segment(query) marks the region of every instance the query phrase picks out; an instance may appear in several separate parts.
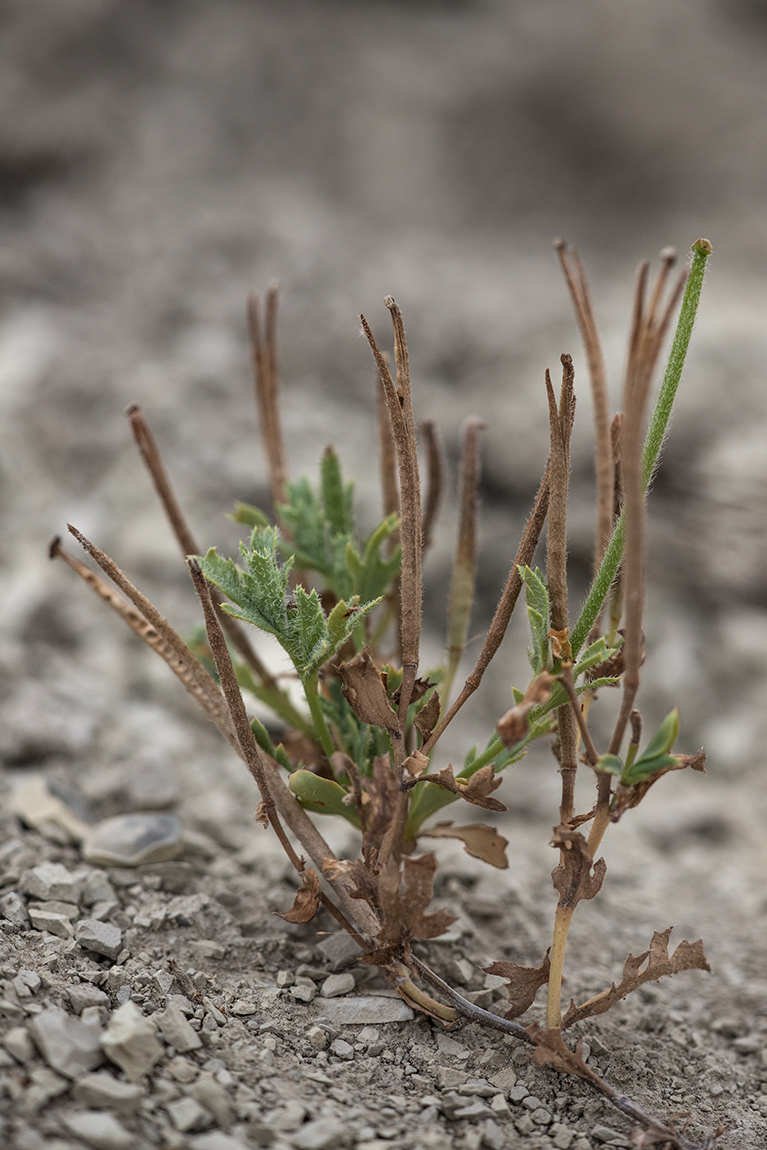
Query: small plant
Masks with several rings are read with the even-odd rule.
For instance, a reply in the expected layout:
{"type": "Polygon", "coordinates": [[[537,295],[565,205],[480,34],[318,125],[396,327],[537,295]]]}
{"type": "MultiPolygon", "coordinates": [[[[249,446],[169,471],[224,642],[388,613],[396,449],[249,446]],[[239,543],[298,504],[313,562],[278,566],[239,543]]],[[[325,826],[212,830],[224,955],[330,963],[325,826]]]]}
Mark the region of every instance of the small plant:
{"type": "Polygon", "coordinates": [[[559,240],[556,245],[582,333],[594,401],[596,433],[597,520],[593,583],[577,617],[569,611],[567,571],[567,507],[575,397],[572,359],[563,354],[559,395],[545,372],[551,447],[536,498],[477,662],[453,700],[451,689],[467,640],[475,583],[480,421],[469,420],[463,431],[459,525],[448,607],[446,659],[425,675],[420,664],[422,569],[440,498],[443,467],[438,439],[431,424],[420,428],[429,479],[422,497],[409,361],[402,316],[392,297],[386,300],[394,331],[394,376],[365,318],[361,322],[378,371],[382,520],[367,535],[359,533],[353,511],[353,485],[345,481],[335,449],[324,450],[318,484],[289,480],[281,435],[276,344],[276,289],[267,293],[264,336],[256,296],[248,304],[256,393],[274,508],[274,522],[259,508],[237,503],[233,517],[249,529],[238,561],[199,549],[180,510],[147,422],[138,407],[128,412],[137,443],[189,567],[206,628],[189,646],[112,561],[73,527],[69,528],[111,583],[53,543],[51,553],[65,560],[168,664],[248,766],[261,795],[256,819],[273,828],[301,880],[294,904],[281,917],[306,924],[323,905],[360,946],[360,961],[379,966],[410,1004],[449,1025],[465,1019],[511,1034],[531,1047],[531,1060],[583,1079],[636,1122],[635,1145],[663,1142],[680,1150],[696,1150],[684,1134],[645,1113],[596,1074],[564,1038],[569,1027],[605,1011],[646,982],[689,969],[709,969],[701,943],[682,942],[669,954],[670,929],[655,932],[646,952],[627,958],[620,981],[587,1001],[562,1008],[561,991],[569,925],[580,901],[598,895],[607,867],[598,853],[604,835],[669,770],[703,770],[705,756],[673,753],[679,723],[674,710],[647,740],[635,706],[643,657],[645,498],[660,456],[695,317],[710,245],[701,239],[693,245],[690,270],[671,282],[674,253],[665,250],[654,286],[648,291],[649,264],[639,268],[621,413],[610,420],[603,360],[585,274],[576,253],[559,240]],[[492,812],[506,809],[497,796],[503,770],[521,759],[533,741],[551,735],[561,781],[561,801],[552,841],[559,858],[551,877],[557,895],[551,946],[537,968],[500,960],[487,969],[507,980],[509,1008],[504,1019],[479,1008],[455,992],[415,953],[413,942],[438,937],[455,919],[445,910],[429,911],[437,859],[426,847],[432,838],[458,838],[469,853],[495,867],[506,867],[505,840],[492,825],[433,820],[457,800],[492,812]],[[435,756],[442,735],[483,679],[523,591],[529,620],[531,677],[482,749],[472,748],[458,771],[435,756]],[[256,654],[244,624],[273,635],[289,658],[305,702],[300,705],[256,654]],[[600,690],[610,686],[622,690],[618,719],[606,748],[595,746],[588,716],[600,690]],[[359,853],[348,860],[334,857],[313,815],[340,815],[359,832],[359,853]],[[678,321],[660,391],[644,433],[652,376],[680,298],[678,321]],[[594,806],[582,814],[575,810],[575,778],[580,765],[594,777],[594,806]],[[281,741],[246,712],[249,696],[269,706],[282,732],[281,741]],[[518,1021],[547,986],[545,1025],[518,1021]],[[544,571],[532,565],[547,522],[544,571]]]}

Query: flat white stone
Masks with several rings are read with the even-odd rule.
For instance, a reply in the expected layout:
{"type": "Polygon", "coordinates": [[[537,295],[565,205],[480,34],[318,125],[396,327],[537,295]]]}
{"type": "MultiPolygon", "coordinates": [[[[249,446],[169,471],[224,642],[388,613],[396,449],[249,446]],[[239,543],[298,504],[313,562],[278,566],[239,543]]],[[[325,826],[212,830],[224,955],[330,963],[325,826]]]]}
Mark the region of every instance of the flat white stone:
{"type": "Polygon", "coordinates": [[[411,1020],[414,1016],[412,1009],[400,998],[391,998],[387,996],[361,996],[322,1000],[321,1013],[331,1023],[339,1025],[377,1025],[411,1020]]]}

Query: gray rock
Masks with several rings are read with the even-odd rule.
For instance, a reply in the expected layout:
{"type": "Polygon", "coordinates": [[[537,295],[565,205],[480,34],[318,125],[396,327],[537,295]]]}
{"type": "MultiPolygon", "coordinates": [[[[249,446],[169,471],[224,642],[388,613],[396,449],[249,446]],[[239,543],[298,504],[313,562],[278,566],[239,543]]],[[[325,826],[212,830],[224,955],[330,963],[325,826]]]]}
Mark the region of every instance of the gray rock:
{"type": "Polygon", "coordinates": [[[22,877],[20,886],[23,893],[41,902],[58,901],[77,904],[82,890],[82,880],[68,871],[62,864],[46,861],[26,872],[22,877]]]}
{"type": "Polygon", "coordinates": [[[202,1072],[191,1089],[191,1096],[213,1116],[217,1125],[227,1132],[230,1128],[233,1120],[232,1110],[226,1090],[211,1073],[202,1072]]]}
{"type": "Polygon", "coordinates": [[[98,1028],[69,1015],[59,1008],[48,1008],[32,1018],[29,1027],[33,1039],[43,1057],[52,1069],[68,1078],[75,1079],[94,1069],[103,1061],[98,1028]]]}
{"type": "Polygon", "coordinates": [[[130,1082],[135,1082],[151,1071],[152,1067],[163,1057],[163,1049],[156,1037],[154,1023],[149,1019],[144,1017],[134,1002],[128,1001],[115,1011],[101,1040],[103,1051],[109,1059],[121,1068],[130,1082]]]}
{"type": "Polygon", "coordinates": [[[141,1085],[122,1082],[106,1071],[86,1075],[75,1083],[73,1092],[75,1100],[90,1108],[98,1109],[107,1108],[125,1114],[131,1114],[137,1109],[146,1092],[141,1085]]]}
{"type": "Polygon", "coordinates": [[[340,971],[359,959],[361,952],[360,948],[351,936],[345,931],[337,931],[324,939],[318,944],[316,949],[322,954],[333,972],[340,971]]]}
{"type": "Polygon", "coordinates": [[[174,981],[174,977],[168,970],[162,970],[155,972],[152,976],[152,981],[163,996],[167,995],[174,981]]]}
{"type": "MultiPolygon", "coordinates": [[[[36,930],[45,931],[58,937],[66,939],[74,937],[75,930],[69,915],[63,914],[59,911],[47,909],[46,904],[30,904],[28,911],[32,927],[36,930]]],[[[54,903],[49,905],[58,905],[54,903]]]]}
{"type": "Polygon", "coordinates": [[[624,1136],[619,1132],[603,1124],[596,1124],[590,1131],[591,1135],[596,1141],[604,1143],[610,1143],[614,1140],[619,1144],[625,1141],[624,1136]]]}
{"type": "Polygon", "coordinates": [[[100,902],[114,902],[116,898],[115,890],[104,871],[95,870],[87,873],[83,881],[81,901],[85,906],[92,906],[100,902]]]}
{"type": "Polygon", "coordinates": [[[342,996],[354,991],[356,988],[355,978],[350,972],[332,974],[326,978],[322,984],[320,992],[323,997],[328,998],[332,998],[342,996]]]}
{"type": "Polygon", "coordinates": [[[248,1150],[249,1144],[231,1135],[216,1131],[199,1135],[190,1139],[188,1144],[191,1150],[248,1150]]]}
{"type": "Polygon", "coordinates": [[[79,1015],[88,1007],[109,1007],[109,996],[103,991],[89,983],[81,983],[68,987],[67,994],[74,1011],[79,1015]]]}
{"type": "Polygon", "coordinates": [[[352,1138],[351,1132],[347,1126],[332,1117],[322,1117],[304,1125],[291,1138],[293,1145],[299,1150],[330,1150],[348,1145],[352,1138]]]}
{"type": "Polygon", "coordinates": [[[84,949],[112,959],[116,959],[122,948],[122,933],[117,926],[91,918],[79,920],[76,927],[75,934],[78,944],[84,949]]]}
{"type": "Polygon", "coordinates": [[[332,1025],[362,1025],[367,1024],[376,1025],[410,1020],[414,1017],[412,1009],[399,998],[383,996],[365,996],[323,1000],[322,1013],[332,1025]]]}
{"type": "Polygon", "coordinates": [[[174,1003],[170,1003],[165,1010],[155,1016],[160,1031],[166,1042],[182,1054],[198,1048],[202,1045],[199,1035],[190,1025],[180,1007],[174,1003]]]}
{"type": "Polygon", "coordinates": [[[89,832],[82,845],[83,856],[87,861],[98,865],[132,867],[162,861],[176,857],[183,849],[182,837],[183,831],[181,822],[173,815],[137,814],[118,816],[104,820],[89,832]]]}
{"type": "Polygon", "coordinates": [[[82,1111],[62,1115],[61,1120],[66,1129],[73,1135],[98,1150],[130,1150],[135,1141],[135,1135],[128,1132],[114,1116],[96,1111],[82,1111]]]}
{"type": "Polygon", "coordinates": [[[13,985],[17,995],[20,998],[27,998],[32,996],[40,989],[41,983],[41,976],[35,971],[24,969],[20,969],[17,975],[13,980],[13,985]]]}
{"type": "Polygon", "coordinates": [[[183,1134],[210,1124],[210,1117],[207,1111],[191,1097],[185,1097],[168,1103],[165,1108],[176,1130],[183,1134]]]}
{"type": "Polygon", "coordinates": [[[294,1000],[308,1004],[313,1001],[317,994],[317,989],[315,984],[309,979],[304,979],[298,984],[291,987],[289,993],[294,1000]]]}
{"type": "Polygon", "coordinates": [[[516,1085],[517,1077],[516,1073],[512,1067],[507,1067],[490,1076],[489,1080],[497,1089],[507,1093],[516,1085]]]}
{"type": "Polygon", "coordinates": [[[29,918],[24,901],[16,891],[11,891],[0,897],[0,916],[15,925],[24,928],[29,926],[29,918]]]}
{"type": "Polygon", "coordinates": [[[331,1053],[342,1060],[351,1061],[354,1057],[354,1047],[341,1038],[336,1038],[331,1044],[330,1049],[331,1053]]]}
{"type": "Polygon", "coordinates": [[[3,1041],[5,1049],[20,1063],[25,1064],[34,1060],[36,1054],[36,1050],[26,1027],[19,1026],[8,1030],[3,1041]]]}
{"type": "MultiPolygon", "coordinates": [[[[520,1104],[530,1093],[528,1089],[522,1085],[515,1085],[508,1090],[508,1097],[511,1102],[515,1104],[520,1104]]],[[[498,1082],[494,1079],[493,1084],[498,1086],[498,1082]]]]}
{"type": "Polygon", "coordinates": [[[441,1066],[437,1068],[437,1079],[440,1088],[444,1090],[456,1089],[466,1083],[468,1076],[466,1072],[452,1068],[441,1066]]]}
{"type": "Polygon", "coordinates": [[[243,999],[237,999],[229,1008],[229,1013],[241,1017],[248,1017],[257,1013],[257,1008],[254,1003],[243,999]]]}
{"type": "Polygon", "coordinates": [[[178,1082],[184,1084],[188,1084],[194,1080],[198,1075],[199,1069],[192,1061],[178,1055],[168,1062],[166,1069],[169,1074],[178,1082]]]}
{"type": "Polygon", "coordinates": [[[69,1083],[65,1078],[45,1067],[37,1067],[30,1075],[30,1084],[23,1097],[23,1111],[27,1116],[31,1116],[46,1106],[51,1099],[65,1093],[69,1087],[69,1083]]]}

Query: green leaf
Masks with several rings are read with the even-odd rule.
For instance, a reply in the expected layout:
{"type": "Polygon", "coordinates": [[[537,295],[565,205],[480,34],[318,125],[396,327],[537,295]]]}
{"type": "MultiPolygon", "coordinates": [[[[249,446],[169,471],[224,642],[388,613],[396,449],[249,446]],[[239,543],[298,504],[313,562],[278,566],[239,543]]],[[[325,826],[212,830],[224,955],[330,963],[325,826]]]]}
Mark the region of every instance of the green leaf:
{"type": "Polygon", "coordinates": [[[344,802],[350,793],[334,781],[323,778],[305,769],[299,769],[291,774],[287,780],[290,788],[304,809],[317,813],[338,815],[346,819],[359,829],[359,820],[355,805],[344,802]]]}
{"type": "Polygon", "coordinates": [[[211,549],[205,557],[197,557],[205,577],[214,584],[237,606],[238,610],[233,609],[228,604],[223,607],[228,614],[254,625],[260,629],[279,637],[284,633],[286,622],[283,596],[283,609],[280,617],[274,609],[275,605],[269,596],[262,596],[257,580],[237,566],[232,560],[224,559],[216,554],[215,549],[211,549]]]}
{"type": "Polygon", "coordinates": [[[515,704],[519,704],[525,697],[525,692],[515,687],[512,687],[512,692],[515,704]]]}
{"type": "Polygon", "coordinates": [[[668,754],[677,738],[679,727],[679,716],[678,709],[674,708],[666,717],[642,753],[640,759],[636,760],[637,764],[642,759],[649,759],[664,754],[668,754]]]}
{"type": "Polygon", "coordinates": [[[606,754],[599,757],[595,766],[595,770],[609,773],[621,777],[624,770],[624,765],[619,756],[612,754],[606,754]]]}
{"type": "Polygon", "coordinates": [[[244,524],[252,528],[264,528],[269,526],[269,520],[265,513],[253,505],[237,501],[233,512],[229,513],[229,518],[236,522],[244,524]]]}
{"type": "Polygon", "coordinates": [[[332,536],[352,536],[354,527],[352,510],[354,483],[344,485],[337,453],[331,446],[325,450],[321,464],[321,477],[320,481],[322,502],[324,515],[332,536]]]}
{"type": "Polygon", "coordinates": [[[389,557],[381,559],[381,546],[397,528],[399,524],[399,516],[391,515],[384,519],[375,529],[364,543],[361,556],[353,540],[348,540],[345,548],[344,559],[354,593],[364,602],[384,596],[401,570],[401,548],[397,546],[389,557]]]}
{"type": "Polygon", "coordinates": [[[327,623],[319,597],[315,589],[308,593],[300,584],[296,587],[293,604],[288,610],[288,623],[287,632],[283,643],[301,678],[325,661],[325,653],[329,648],[327,623]]]}
{"type": "Polygon", "coordinates": [[[679,766],[679,759],[675,756],[665,753],[654,756],[643,756],[638,759],[629,767],[625,770],[621,777],[621,783],[626,786],[635,785],[647,781],[658,773],[679,766]]]}
{"type": "Polygon", "coordinates": [[[580,675],[594,667],[606,662],[616,654],[622,645],[622,637],[618,636],[613,647],[608,646],[603,636],[599,638],[584,651],[572,671],[573,679],[577,679],[580,675]]]}
{"type": "Polygon", "coordinates": [[[534,673],[538,674],[545,668],[548,655],[548,635],[549,605],[548,592],[538,567],[534,570],[529,567],[521,567],[517,568],[525,585],[528,618],[530,625],[533,644],[532,649],[528,649],[528,656],[534,673]]]}

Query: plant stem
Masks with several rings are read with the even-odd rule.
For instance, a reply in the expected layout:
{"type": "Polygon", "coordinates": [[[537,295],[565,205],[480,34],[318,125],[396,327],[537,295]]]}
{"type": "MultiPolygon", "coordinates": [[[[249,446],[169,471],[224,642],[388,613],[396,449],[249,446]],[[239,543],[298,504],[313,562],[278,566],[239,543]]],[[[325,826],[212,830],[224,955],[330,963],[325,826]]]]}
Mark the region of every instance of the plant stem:
{"type": "MultiPolygon", "coordinates": [[[[693,258],[687,279],[679,317],[661,388],[645,439],[642,460],[642,472],[645,489],[649,486],[659,459],[690,341],[705,273],[706,261],[712,250],[708,240],[699,240],[692,246],[693,258]]],[[[588,636],[614,580],[623,554],[625,531],[624,518],[622,514],[615,527],[601,565],[573,631],[571,641],[573,656],[577,655],[588,636]]]]}
{"type": "Polygon", "coordinates": [[[319,696],[318,683],[318,674],[316,673],[302,680],[302,684],[309,709],[314,723],[315,733],[326,756],[329,761],[336,750],[323,713],[319,696]]]}
{"type": "Polygon", "coordinates": [[[571,906],[565,906],[560,903],[556,909],[550,961],[550,966],[546,1012],[546,1024],[548,1028],[561,1026],[561,989],[562,985],[564,960],[570,924],[575,907],[571,906]]]}

